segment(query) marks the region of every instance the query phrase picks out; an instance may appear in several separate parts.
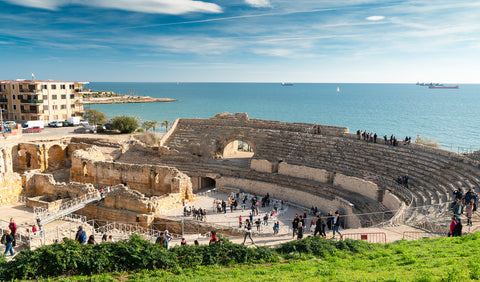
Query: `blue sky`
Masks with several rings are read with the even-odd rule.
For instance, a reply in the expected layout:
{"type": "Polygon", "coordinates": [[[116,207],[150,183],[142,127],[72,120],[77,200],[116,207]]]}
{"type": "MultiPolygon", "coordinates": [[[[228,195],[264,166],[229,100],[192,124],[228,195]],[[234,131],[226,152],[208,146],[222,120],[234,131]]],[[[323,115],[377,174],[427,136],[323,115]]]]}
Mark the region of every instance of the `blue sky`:
{"type": "Polygon", "coordinates": [[[207,0],[203,1],[183,0],[0,0],[0,79],[29,78],[32,71],[38,79],[96,81],[221,82],[391,82],[410,83],[418,81],[452,83],[480,83],[480,1],[413,0],[409,1],[329,0],[207,0]]]}

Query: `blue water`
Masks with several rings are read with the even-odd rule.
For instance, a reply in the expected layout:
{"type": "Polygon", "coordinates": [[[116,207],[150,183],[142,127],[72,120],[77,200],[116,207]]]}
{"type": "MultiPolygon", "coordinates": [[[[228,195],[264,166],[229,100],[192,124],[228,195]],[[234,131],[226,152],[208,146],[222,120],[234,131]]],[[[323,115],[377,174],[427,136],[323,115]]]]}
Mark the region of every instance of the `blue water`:
{"type": "Polygon", "coordinates": [[[121,104],[95,105],[89,106],[103,112],[110,118],[119,115],[136,116],[142,120],[173,121],[177,118],[209,118],[221,112],[245,112],[252,118],[268,119],[289,122],[305,122],[349,127],[350,132],[355,133],[357,129],[375,131],[379,136],[395,134],[400,140],[407,136],[414,138],[418,135],[436,140],[445,148],[457,151],[458,147],[480,150],[480,131],[478,127],[480,123],[480,84],[460,85],[460,89],[432,89],[412,84],[297,84],[293,86],[282,86],[278,83],[122,83],[95,82],[88,85],[91,89],[112,91],[123,94],[129,94],[131,89],[137,89],[137,95],[177,99],[179,102],[163,103],[121,104]],[[337,94],[337,86],[341,88],[337,94]]]}

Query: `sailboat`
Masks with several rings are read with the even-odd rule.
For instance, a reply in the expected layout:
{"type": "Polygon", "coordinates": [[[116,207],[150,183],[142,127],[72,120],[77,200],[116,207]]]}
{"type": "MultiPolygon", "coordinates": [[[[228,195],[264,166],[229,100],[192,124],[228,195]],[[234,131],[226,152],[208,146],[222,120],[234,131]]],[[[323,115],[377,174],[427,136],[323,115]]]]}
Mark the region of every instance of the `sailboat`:
{"type": "Polygon", "coordinates": [[[338,85],[337,88],[337,93],[340,93],[340,89],[338,85]]]}

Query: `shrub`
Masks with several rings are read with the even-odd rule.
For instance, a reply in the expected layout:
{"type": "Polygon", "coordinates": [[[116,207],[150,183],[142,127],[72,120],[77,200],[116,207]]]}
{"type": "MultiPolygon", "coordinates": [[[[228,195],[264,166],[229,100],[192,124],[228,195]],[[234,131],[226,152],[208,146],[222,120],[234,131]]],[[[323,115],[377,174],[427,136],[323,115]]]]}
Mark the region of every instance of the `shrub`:
{"type": "Polygon", "coordinates": [[[135,131],[138,127],[138,122],[136,118],[135,117],[123,116],[118,116],[112,119],[113,128],[117,129],[118,130],[122,133],[131,133],[135,131]]]}
{"type": "Polygon", "coordinates": [[[422,137],[419,135],[418,134],[414,142],[414,143],[418,144],[432,147],[436,148],[440,148],[440,146],[437,141],[427,138],[422,137]]]}

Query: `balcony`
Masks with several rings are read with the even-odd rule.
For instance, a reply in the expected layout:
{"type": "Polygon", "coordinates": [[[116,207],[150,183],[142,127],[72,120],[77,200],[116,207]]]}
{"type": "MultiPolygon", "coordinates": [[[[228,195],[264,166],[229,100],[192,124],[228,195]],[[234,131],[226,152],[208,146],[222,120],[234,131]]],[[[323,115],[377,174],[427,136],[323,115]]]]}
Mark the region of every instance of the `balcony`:
{"type": "Polygon", "coordinates": [[[29,100],[23,99],[22,98],[21,103],[30,103],[39,104],[43,103],[43,100],[29,100]]]}
{"type": "Polygon", "coordinates": [[[31,110],[23,109],[22,108],[21,113],[28,114],[43,114],[43,110],[31,110]]]}
{"type": "Polygon", "coordinates": [[[3,103],[9,102],[8,101],[8,99],[6,98],[0,98],[0,103],[4,102],[3,103]]]}
{"type": "Polygon", "coordinates": [[[41,90],[31,89],[20,89],[20,91],[19,89],[20,93],[31,93],[36,94],[41,93],[41,90]]]}

